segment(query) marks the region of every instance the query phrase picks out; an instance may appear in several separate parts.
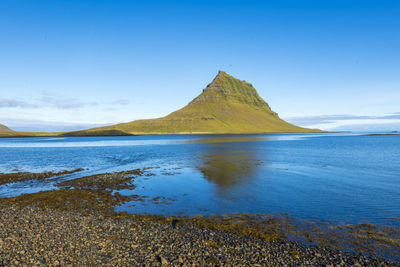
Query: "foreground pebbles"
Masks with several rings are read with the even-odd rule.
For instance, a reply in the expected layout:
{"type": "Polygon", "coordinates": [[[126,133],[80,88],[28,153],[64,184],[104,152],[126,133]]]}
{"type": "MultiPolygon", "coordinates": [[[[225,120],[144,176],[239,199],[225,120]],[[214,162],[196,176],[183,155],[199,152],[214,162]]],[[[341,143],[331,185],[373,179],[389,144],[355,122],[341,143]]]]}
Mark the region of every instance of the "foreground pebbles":
{"type": "Polygon", "coordinates": [[[165,223],[140,219],[135,217],[117,218],[91,213],[83,214],[77,211],[67,210],[42,209],[32,206],[21,207],[13,205],[1,207],[0,228],[0,266],[56,266],[63,265],[152,266],[333,266],[400,266],[399,264],[390,264],[384,260],[358,255],[352,255],[337,251],[315,247],[302,246],[294,242],[280,241],[267,242],[257,238],[245,236],[239,236],[230,232],[196,227],[190,224],[180,223],[165,223]]]}

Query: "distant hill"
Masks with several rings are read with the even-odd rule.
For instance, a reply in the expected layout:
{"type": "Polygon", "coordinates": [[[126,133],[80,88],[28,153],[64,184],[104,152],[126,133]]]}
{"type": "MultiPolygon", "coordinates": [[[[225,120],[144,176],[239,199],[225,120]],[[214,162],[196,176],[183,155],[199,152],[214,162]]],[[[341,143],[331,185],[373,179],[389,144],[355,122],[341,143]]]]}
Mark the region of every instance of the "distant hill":
{"type": "Polygon", "coordinates": [[[42,137],[55,136],[59,136],[61,133],[40,132],[26,132],[14,131],[4,125],[0,124],[0,138],[17,137],[42,137]]]}
{"type": "Polygon", "coordinates": [[[2,124],[0,124],[0,132],[13,132],[13,131],[4,125],[2,124]]]}
{"type": "Polygon", "coordinates": [[[186,106],[164,117],[155,119],[140,120],[103,127],[86,130],[67,133],[63,135],[76,135],[80,136],[91,135],[103,135],[106,133],[121,135],[126,134],[191,134],[224,133],[252,133],[321,132],[320,130],[303,128],[294,125],[282,120],[258,94],[255,88],[249,83],[237,79],[220,70],[218,74],[214,79],[203,91],[199,96],[194,99],[186,106]]]}

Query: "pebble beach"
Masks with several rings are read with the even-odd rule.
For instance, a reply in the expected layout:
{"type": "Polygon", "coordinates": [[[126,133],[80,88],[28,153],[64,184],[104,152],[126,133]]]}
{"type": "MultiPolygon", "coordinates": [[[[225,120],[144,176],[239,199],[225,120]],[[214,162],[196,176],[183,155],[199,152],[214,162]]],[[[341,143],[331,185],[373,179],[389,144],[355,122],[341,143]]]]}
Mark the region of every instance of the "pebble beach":
{"type": "Polygon", "coordinates": [[[382,259],[350,254],[338,251],[317,247],[301,245],[295,242],[285,241],[274,241],[268,242],[254,237],[238,235],[230,232],[197,227],[190,224],[180,224],[160,222],[132,217],[123,218],[106,216],[98,214],[37,208],[33,206],[21,207],[14,205],[1,207],[0,228],[0,266],[159,266],[327,266],[400,266],[396,263],[390,263],[382,259]]]}

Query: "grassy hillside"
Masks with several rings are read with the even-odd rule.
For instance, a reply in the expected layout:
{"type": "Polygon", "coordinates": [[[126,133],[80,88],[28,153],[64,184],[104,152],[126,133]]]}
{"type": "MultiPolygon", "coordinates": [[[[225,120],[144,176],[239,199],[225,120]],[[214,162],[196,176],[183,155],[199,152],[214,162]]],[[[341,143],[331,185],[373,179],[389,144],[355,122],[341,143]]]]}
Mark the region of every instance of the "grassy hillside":
{"type": "Polygon", "coordinates": [[[47,137],[58,136],[61,134],[57,133],[41,132],[23,132],[9,131],[1,132],[0,130],[0,138],[17,137],[47,137]]]}
{"type": "Polygon", "coordinates": [[[58,133],[40,132],[22,132],[14,131],[10,129],[4,125],[0,124],[0,138],[15,137],[43,137],[54,136],[58,136],[62,133],[58,133]]]}
{"type": "Polygon", "coordinates": [[[204,89],[202,93],[181,109],[161,118],[144,120],[139,120],[105,127],[101,127],[85,130],[63,133],[45,133],[23,132],[14,132],[0,124],[0,129],[6,129],[0,132],[0,137],[29,137],[52,136],[118,136],[152,134],[212,134],[235,133],[290,133],[323,132],[317,129],[312,129],[302,128],[289,123],[281,119],[258,94],[255,88],[249,83],[237,79],[222,71],[220,71],[213,81],[204,89]]]}
{"type": "Polygon", "coordinates": [[[13,131],[4,125],[2,124],[0,124],[0,132],[13,132],[13,131]]]}
{"type": "Polygon", "coordinates": [[[205,88],[201,94],[184,107],[164,117],[156,119],[140,120],[110,126],[91,129],[84,131],[78,131],[79,135],[91,135],[96,132],[101,131],[108,131],[115,130],[132,134],[184,134],[207,133],[264,133],[287,132],[321,132],[320,130],[301,128],[287,122],[281,119],[258,94],[254,87],[249,83],[237,79],[229,75],[224,72],[220,71],[213,81],[205,88]]]}

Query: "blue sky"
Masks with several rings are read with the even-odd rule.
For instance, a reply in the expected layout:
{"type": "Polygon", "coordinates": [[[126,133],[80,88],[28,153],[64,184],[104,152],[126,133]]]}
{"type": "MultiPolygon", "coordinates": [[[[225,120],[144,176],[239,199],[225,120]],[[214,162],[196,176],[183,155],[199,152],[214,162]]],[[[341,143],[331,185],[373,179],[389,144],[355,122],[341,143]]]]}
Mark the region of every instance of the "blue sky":
{"type": "Polygon", "coordinates": [[[61,131],[163,116],[187,104],[212,80],[220,69],[236,77],[251,82],[260,94],[281,117],[303,126],[347,130],[400,130],[400,1],[378,0],[311,1],[291,0],[263,1],[217,1],[126,1],[108,0],[29,1],[1,0],[0,5],[0,122],[18,130],[30,130],[61,131]]]}

